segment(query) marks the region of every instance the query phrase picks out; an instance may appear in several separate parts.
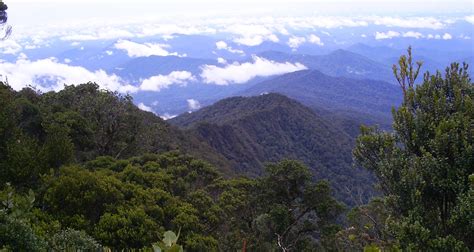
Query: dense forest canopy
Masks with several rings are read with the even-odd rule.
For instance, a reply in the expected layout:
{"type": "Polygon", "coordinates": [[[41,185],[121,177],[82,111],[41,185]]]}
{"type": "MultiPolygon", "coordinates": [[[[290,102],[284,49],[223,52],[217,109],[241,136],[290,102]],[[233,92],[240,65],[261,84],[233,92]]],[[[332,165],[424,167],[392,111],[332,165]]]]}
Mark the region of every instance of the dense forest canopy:
{"type": "Polygon", "coordinates": [[[236,176],[226,158],[207,144],[199,143],[199,137],[189,132],[183,132],[152,114],[141,111],[134,106],[130,97],[99,89],[94,83],[66,87],[60,92],[41,93],[30,88],[15,92],[5,83],[0,83],[0,249],[8,251],[58,251],[71,250],[98,251],[108,248],[116,251],[134,249],[152,251],[154,247],[178,244],[187,251],[351,251],[356,250],[424,251],[471,251],[474,247],[472,235],[474,228],[474,86],[468,74],[466,65],[453,64],[447,68],[444,75],[439,72],[433,75],[426,73],[421,84],[415,85],[411,53],[401,58],[395,72],[399,78],[410,80],[404,87],[404,100],[400,107],[393,109],[393,131],[383,131],[377,128],[363,127],[353,152],[356,164],[374,173],[382,194],[368,203],[351,208],[337,201],[330,183],[313,175],[308,167],[298,161],[284,160],[266,164],[260,176],[252,178],[236,176]]]}

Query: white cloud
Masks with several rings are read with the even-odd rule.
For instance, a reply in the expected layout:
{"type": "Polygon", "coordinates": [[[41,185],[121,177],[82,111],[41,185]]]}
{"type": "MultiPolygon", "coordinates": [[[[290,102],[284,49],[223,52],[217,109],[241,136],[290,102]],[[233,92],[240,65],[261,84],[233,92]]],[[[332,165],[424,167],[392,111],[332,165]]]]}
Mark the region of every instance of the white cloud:
{"type": "Polygon", "coordinates": [[[154,112],[152,108],[148,106],[143,103],[139,103],[137,106],[138,108],[144,111],[155,113],[154,112]]]}
{"type": "Polygon", "coordinates": [[[241,54],[245,54],[242,50],[234,49],[230,46],[224,41],[219,41],[215,43],[218,50],[226,50],[232,53],[241,54]]]}
{"type": "Polygon", "coordinates": [[[168,120],[176,117],[178,115],[170,115],[169,113],[165,113],[165,114],[159,116],[164,120],[168,120]]]}
{"type": "Polygon", "coordinates": [[[218,63],[221,64],[227,64],[227,60],[223,58],[219,57],[220,58],[217,58],[218,63]]]}
{"type": "Polygon", "coordinates": [[[24,53],[20,53],[17,58],[17,61],[24,60],[28,60],[28,56],[24,53]]]}
{"type": "Polygon", "coordinates": [[[218,41],[217,43],[216,41],[216,46],[218,50],[223,50],[224,48],[224,50],[228,48],[228,46],[226,42],[224,41],[218,41]]]}
{"type": "Polygon", "coordinates": [[[68,64],[72,62],[72,60],[68,58],[66,58],[65,57],[64,62],[68,64]]]}
{"type": "Polygon", "coordinates": [[[366,20],[364,20],[353,18],[338,16],[313,16],[311,17],[290,17],[281,19],[280,22],[282,22],[286,25],[294,29],[309,29],[320,28],[331,29],[345,27],[362,27],[370,25],[366,20]]]}
{"type": "Polygon", "coordinates": [[[376,32],[375,37],[376,40],[389,39],[390,39],[401,36],[400,35],[400,33],[395,31],[389,31],[385,33],[383,32],[376,32]]]}
{"type": "Polygon", "coordinates": [[[446,33],[442,36],[443,40],[451,40],[452,39],[452,35],[448,33],[446,33]]]}
{"type": "Polygon", "coordinates": [[[255,56],[253,56],[253,62],[239,63],[231,64],[223,67],[219,67],[212,65],[207,65],[203,66],[201,76],[204,82],[209,84],[224,85],[228,85],[234,83],[238,84],[245,83],[254,78],[259,77],[265,77],[282,74],[307,69],[304,65],[297,63],[293,64],[288,62],[284,63],[280,63],[255,56]]]}
{"type": "Polygon", "coordinates": [[[21,45],[15,41],[11,39],[7,39],[7,40],[0,41],[0,52],[4,54],[10,54],[14,55],[22,51],[22,49],[23,49],[21,45]]]}
{"type": "Polygon", "coordinates": [[[474,25],[474,15],[469,15],[471,16],[467,16],[463,19],[466,19],[464,20],[474,25]]]}
{"type": "Polygon", "coordinates": [[[294,51],[297,48],[302,44],[306,42],[306,38],[305,37],[301,37],[294,36],[290,37],[287,43],[289,47],[293,49],[294,51]]]}
{"type": "Polygon", "coordinates": [[[197,110],[201,108],[201,106],[200,102],[194,99],[188,99],[187,101],[189,110],[194,111],[192,110],[197,110]]]}
{"type": "Polygon", "coordinates": [[[403,33],[403,35],[401,36],[411,38],[415,38],[417,39],[425,37],[422,35],[424,34],[419,33],[421,32],[408,31],[408,32],[403,33]]]}
{"type": "Polygon", "coordinates": [[[74,66],[58,63],[56,59],[51,58],[35,61],[23,60],[19,60],[15,63],[0,63],[0,75],[8,77],[10,85],[17,91],[29,85],[34,86],[40,90],[45,91],[58,90],[62,89],[64,84],[72,85],[90,82],[96,82],[101,88],[124,93],[129,92],[135,92],[138,88],[125,83],[117,75],[109,75],[103,70],[92,72],[82,67],[74,66]]]}
{"type": "Polygon", "coordinates": [[[120,40],[113,46],[117,49],[126,51],[130,57],[146,57],[154,55],[159,56],[168,56],[172,55],[177,56],[182,56],[175,52],[171,53],[164,48],[168,48],[171,46],[164,44],[160,44],[148,43],[142,44],[126,40],[120,40]]]}
{"type": "Polygon", "coordinates": [[[257,46],[263,43],[264,41],[279,42],[278,38],[270,29],[263,25],[249,24],[234,24],[223,29],[223,31],[237,35],[237,37],[233,39],[236,43],[249,46],[257,46]]]}
{"type": "Polygon", "coordinates": [[[127,30],[120,28],[113,27],[107,26],[109,27],[102,27],[96,30],[90,30],[84,33],[80,34],[73,34],[61,37],[62,40],[67,41],[85,41],[102,40],[106,40],[122,38],[130,38],[135,36],[133,33],[127,30]]]}
{"type": "Polygon", "coordinates": [[[367,19],[371,20],[375,25],[380,25],[389,27],[412,28],[417,28],[438,29],[446,28],[446,24],[442,21],[436,18],[432,17],[407,17],[403,18],[386,16],[380,17],[371,17],[367,19]]]}
{"type": "Polygon", "coordinates": [[[436,35],[430,34],[428,34],[426,38],[430,39],[434,39],[439,40],[443,39],[447,40],[452,38],[452,36],[450,34],[446,33],[442,36],[439,34],[434,34],[436,35]]]}
{"type": "Polygon", "coordinates": [[[318,46],[323,46],[324,44],[319,37],[313,34],[312,34],[308,37],[308,41],[313,44],[320,45],[318,46]]]}
{"type": "Polygon", "coordinates": [[[159,75],[143,80],[140,86],[140,90],[145,91],[159,91],[164,88],[168,88],[170,86],[174,84],[183,85],[187,84],[187,82],[196,80],[191,73],[186,71],[174,71],[167,75],[159,75]]]}
{"type": "Polygon", "coordinates": [[[139,37],[143,37],[161,35],[165,39],[173,39],[175,34],[188,35],[210,34],[214,34],[217,32],[216,29],[210,27],[204,24],[202,25],[177,24],[172,24],[160,23],[150,24],[148,23],[140,26],[140,31],[137,36],[139,37]]]}

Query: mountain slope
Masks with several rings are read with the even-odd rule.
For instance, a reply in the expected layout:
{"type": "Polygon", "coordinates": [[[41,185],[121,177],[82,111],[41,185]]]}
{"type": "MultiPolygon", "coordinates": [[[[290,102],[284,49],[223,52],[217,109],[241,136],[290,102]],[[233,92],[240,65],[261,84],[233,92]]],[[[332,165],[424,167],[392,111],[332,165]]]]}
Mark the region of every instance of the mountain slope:
{"type": "Polygon", "coordinates": [[[401,103],[401,93],[398,86],[386,82],[371,80],[360,80],[341,77],[332,77],[324,74],[316,70],[304,70],[283,75],[267,81],[257,84],[241,93],[241,95],[248,96],[256,95],[269,92],[280,93],[298,101],[313,109],[327,111],[331,113],[342,113],[344,117],[363,118],[362,122],[372,122],[390,124],[391,118],[391,108],[401,103]]]}
{"type": "Polygon", "coordinates": [[[279,62],[298,62],[304,65],[309,69],[313,69],[318,70],[327,75],[338,77],[346,77],[360,79],[373,79],[386,81],[390,82],[394,81],[393,76],[391,72],[391,68],[379,62],[377,62],[359,54],[340,49],[332,52],[326,55],[315,55],[293,54],[288,54],[280,52],[271,51],[258,54],[262,57],[279,62]]]}
{"type": "Polygon", "coordinates": [[[373,190],[371,177],[367,172],[356,169],[351,166],[351,153],[353,138],[337,125],[321,115],[293,100],[278,94],[270,94],[246,98],[242,97],[228,98],[193,113],[184,114],[169,121],[170,122],[198,135],[219,153],[231,161],[234,169],[239,173],[255,176],[261,174],[264,162],[273,162],[285,159],[295,159],[303,162],[310,166],[316,179],[328,179],[333,185],[339,198],[350,204],[351,200],[347,188],[356,188],[361,189],[367,197],[373,190]]]}
{"type": "Polygon", "coordinates": [[[49,139],[63,139],[62,142],[73,144],[69,147],[73,153],[73,160],[80,163],[101,156],[110,156],[116,158],[128,158],[146,153],[159,153],[177,150],[206,160],[221,168],[222,172],[226,175],[232,175],[228,161],[222,156],[205,143],[200,142],[198,138],[190,132],[184,132],[155,115],[141,110],[136,107],[129,96],[124,96],[113,92],[102,90],[94,83],[83,84],[76,86],[67,86],[61,91],[42,94],[30,89],[24,89],[18,92],[12,90],[0,82],[1,91],[15,98],[10,102],[17,107],[18,118],[14,124],[41,145],[48,143],[49,139]]]}

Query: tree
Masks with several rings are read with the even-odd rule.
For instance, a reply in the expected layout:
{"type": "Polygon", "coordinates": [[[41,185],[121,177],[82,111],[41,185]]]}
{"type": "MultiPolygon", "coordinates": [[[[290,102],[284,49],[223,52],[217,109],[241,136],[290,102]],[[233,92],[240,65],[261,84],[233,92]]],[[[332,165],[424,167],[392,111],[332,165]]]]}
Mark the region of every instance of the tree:
{"type": "Polygon", "coordinates": [[[461,248],[465,250],[474,248],[474,239],[464,234],[473,234],[473,225],[456,225],[463,220],[469,220],[470,217],[461,205],[474,204],[471,197],[466,197],[470,187],[468,177],[474,173],[474,87],[467,72],[468,66],[454,63],[446,69],[444,78],[439,71],[433,75],[426,73],[422,85],[414,86],[418,70],[413,70],[410,47],[407,56],[402,56],[399,61],[400,73],[394,73],[401,84],[405,99],[399,109],[393,109],[393,132],[384,132],[374,128],[363,127],[353,153],[358,164],[374,172],[378,177],[381,189],[386,197],[386,206],[396,219],[391,227],[391,232],[399,241],[402,249],[415,250],[449,250],[453,248],[461,248]]]}
{"type": "Polygon", "coordinates": [[[405,100],[407,96],[407,89],[413,89],[416,80],[419,74],[420,69],[423,63],[420,61],[416,62],[416,67],[413,63],[412,50],[410,45],[407,51],[408,55],[402,55],[399,60],[398,67],[395,63],[392,67],[393,73],[399,84],[402,90],[405,100]]]}
{"type": "Polygon", "coordinates": [[[52,123],[46,127],[46,131],[47,135],[46,140],[44,144],[43,150],[46,161],[50,168],[55,168],[53,169],[58,170],[61,166],[69,164],[73,161],[74,157],[74,146],[69,136],[69,129],[63,126],[56,123],[52,123]]]}
{"type": "Polygon", "coordinates": [[[27,195],[21,195],[16,193],[12,186],[6,184],[5,189],[0,192],[0,251],[44,251],[46,248],[46,243],[44,239],[37,234],[31,224],[31,210],[35,201],[34,193],[30,190],[27,195]]]}
{"type": "Polygon", "coordinates": [[[8,7],[2,0],[0,0],[0,29],[1,29],[3,33],[3,37],[0,38],[0,40],[4,40],[9,37],[12,31],[12,27],[11,26],[6,24],[8,19],[8,15],[6,11],[7,11],[8,7]]]}
{"type": "Polygon", "coordinates": [[[256,230],[259,249],[278,249],[282,251],[299,251],[313,247],[323,246],[339,229],[335,223],[336,219],[342,211],[342,207],[331,195],[331,190],[328,182],[322,181],[316,183],[312,182],[311,174],[308,168],[296,161],[285,160],[279,163],[266,165],[266,175],[261,178],[259,185],[262,191],[259,197],[261,212],[254,221],[254,227],[256,230]],[[259,244],[261,244],[267,247],[263,247],[259,244]]]}

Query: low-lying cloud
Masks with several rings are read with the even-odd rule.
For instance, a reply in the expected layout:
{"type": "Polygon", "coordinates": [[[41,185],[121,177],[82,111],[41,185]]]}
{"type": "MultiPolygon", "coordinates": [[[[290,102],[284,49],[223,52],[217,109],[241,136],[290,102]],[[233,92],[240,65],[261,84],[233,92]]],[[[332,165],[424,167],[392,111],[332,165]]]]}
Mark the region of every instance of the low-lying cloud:
{"type": "Polygon", "coordinates": [[[35,61],[31,61],[27,59],[20,59],[14,63],[0,63],[0,75],[8,78],[9,83],[13,89],[18,90],[28,86],[32,86],[42,91],[56,91],[62,89],[65,84],[72,85],[90,82],[96,82],[101,88],[124,93],[131,92],[135,92],[137,88],[124,82],[121,78],[115,75],[108,75],[104,70],[90,71],[82,67],[69,65],[57,62],[55,58],[49,58],[35,61]]]}
{"type": "Polygon", "coordinates": [[[376,40],[389,39],[396,38],[394,37],[399,37],[401,34],[399,32],[393,31],[389,31],[387,32],[376,32],[375,37],[376,40]]]}
{"type": "Polygon", "coordinates": [[[467,16],[463,19],[466,19],[464,20],[474,25],[474,15],[469,15],[471,16],[467,16]]]}
{"type": "Polygon", "coordinates": [[[126,51],[130,57],[137,57],[160,56],[186,56],[184,55],[180,55],[176,52],[169,53],[166,49],[171,47],[166,44],[145,43],[143,44],[138,43],[127,40],[120,40],[113,46],[117,49],[126,51]]]}
{"type": "Polygon", "coordinates": [[[265,59],[257,56],[253,56],[253,62],[239,63],[230,64],[223,67],[219,67],[214,65],[206,65],[202,67],[201,77],[205,83],[212,84],[221,85],[238,84],[245,83],[257,77],[265,77],[287,73],[307,69],[305,66],[300,63],[281,63],[265,59]]]}
{"type": "Polygon", "coordinates": [[[411,31],[406,32],[402,33],[394,31],[390,31],[386,32],[376,32],[375,37],[376,40],[390,39],[395,38],[401,37],[406,38],[412,38],[419,39],[423,38],[428,39],[437,39],[450,40],[453,38],[451,34],[447,33],[442,34],[444,35],[437,34],[435,35],[431,34],[425,35],[419,32],[411,31]]]}
{"type": "Polygon", "coordinates": [[[225,50],[235,54],[240,54],[244,55],[245,54],[244,51],[236,49],[235,49],[230,46],[224,41],[220,41],[216,42],[216,48],[219,50],[225,50]]]}
{"type": "Polygon", "coordinates": [[[186,85],[188,82],[196,80],[195,79],[191,72],[185,71],[174,71],[167,75],[159,75],[151,77],[147,79],[143,80],[139,88],[142,91],[153,91],[157,92],[172,85],[186,85]]]}
{"type": "Polygon", "coordinates": [[[143,103],[139,103],[137,106],[138,108],[144,111],[155,113],[154,112],[152,108],[148,106],[143,103]]]}
{"type": "Polygon", "coordinates": [[[288,44],[288,46],[294,50],[296,49],[302,44],[306,42],[306,38],[305,37],[301,37],[294,36],[290,37],[287,44],[288,44]]]}
{"type": "Polygon", "coordinates": [[[319,37],[313,34],[308,35],[310,36],[304,37],[300,37],[294,36],[290,37],[287,43],[289,47],[295,50],[301,45],[304,43],[308,43],[315,44],[321,46],[325,45],[324,44],[319,37]]]}
{"type": "Polygon", "coordinates": [[[187,101],[188,105],[188,109],[192,111],[197,110],[201,108],[201,105],[199,101],[194,99],[188,99],[187,101]]]}
{"type": "Polygon", "coordinates": [[[264,41],[279,42],[279,38],[275,35],[273,31],[264,25],[248,24],[236,24],[225,28],[221,31],[230,33],[236,35],[233,41],[236,43],[248,46],[257,46],[263,43],[264,41]]]}
{"type": "Polygon", "coordinates": [[[402,18],[386,16],[381,17],[371,17],[368,19],[374,23],[372,24],[379,25],[388,27],[411,28],[416,28],[437,29],[441,29],[445,28],[448,22],[440,20],[440,19],[432,17],[410,17],[402,18]]]}

